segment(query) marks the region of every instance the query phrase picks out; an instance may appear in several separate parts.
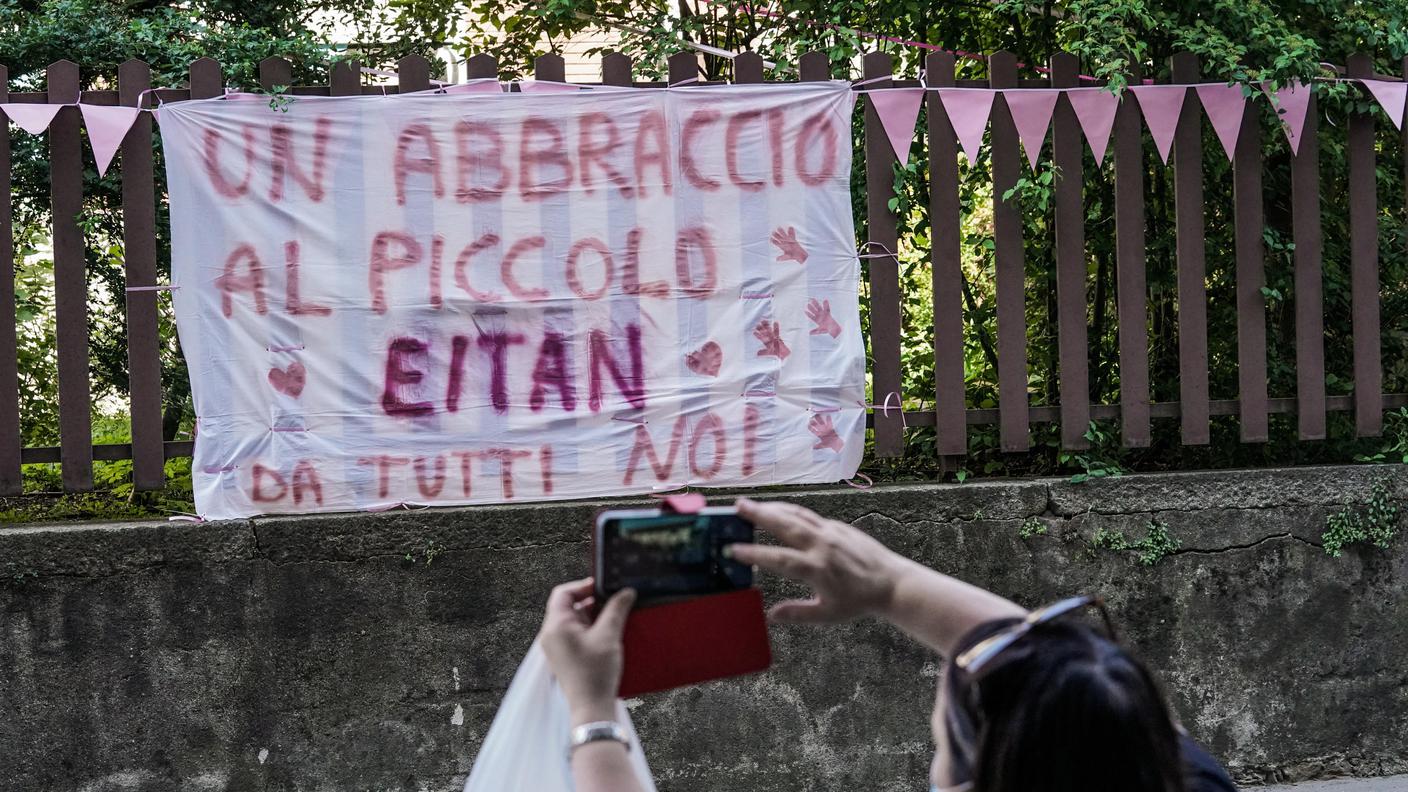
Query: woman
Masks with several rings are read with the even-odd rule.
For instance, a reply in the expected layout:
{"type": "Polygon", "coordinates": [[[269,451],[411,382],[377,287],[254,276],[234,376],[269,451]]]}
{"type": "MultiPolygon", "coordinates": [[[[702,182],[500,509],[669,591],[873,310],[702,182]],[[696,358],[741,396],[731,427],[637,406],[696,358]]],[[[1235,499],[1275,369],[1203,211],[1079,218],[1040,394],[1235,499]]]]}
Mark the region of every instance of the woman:
{"type": "MultiPolygon", "coordinates": [[[[892,552],[854,526],[821,517],[799,505],[738,500],[738,512],[778,540],[779,546],[738,544],[730,548],[735,559],[810,585],[813,597],[776,604],[768,614],[774,621],[825,624],[871,615],[885,619],[950,660],[931,721],[936,751],[929,778],[934,792],[1219,792],[1236,789],[1221,768],[1176,726],[1150,673],[1112,639],[1065,617],[1074,611],[1104,607],[1095,598],[1075,597],[1032,613],[997,595],[936,572],[892,552]]],[[[578,792],[640,792],[627,759],[628,748],[610,728],[622,663],[621,633],[635,593],[623,590],[604,605],[594,624],[585,616],[592,588],[590,580],[558,586],[549,601],[541,635],[543,648],[570,706],[575,729],[572,768],[578,792]]]]}

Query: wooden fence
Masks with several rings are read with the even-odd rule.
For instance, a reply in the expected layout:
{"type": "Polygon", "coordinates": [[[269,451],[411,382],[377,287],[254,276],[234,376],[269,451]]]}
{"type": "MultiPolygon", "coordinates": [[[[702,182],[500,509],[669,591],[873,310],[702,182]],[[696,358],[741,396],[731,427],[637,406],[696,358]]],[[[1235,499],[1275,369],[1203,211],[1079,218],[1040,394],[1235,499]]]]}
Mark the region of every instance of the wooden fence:
{"type": "MultiPolygon", "coordinates": [[[[1001,198],[1021,178],[1022,155],[1016,129],[1000,94],[993,104],[990,132],[996,270],[998,407],[969,409],[965,397],[960,217],[957,140],[936,92],[926,93],[929,164],[935,379],[930,393],[902,395],[933,400],[934,408],[900,414],[895,408],[872,410],[876,454],[885,458],[902,453],[904,426],[935,426],[938,455],[952,458],[967,453],[967,426],[998,423],[1002,450],[1027,451],[1033,422],[1059,422],[1063,448],[1081,449],[1091,419],[1119,419],[1126,447],[1149,446],[1152,418],[1178,419],[1184,445],[1208,444],[1211,416],[1239,415],[1242,442],[1266,441],[1269,413],[1295,413],[1301,439],[1324,439],[1327,411],[1353,411],[1359,436],[1378,435],[1384,410],[1408,405],[1408,395],[1381,392],[1377,203],[1373,189],[1349,194],[1354,395],[1327,397],[1325,379],[1319,157],[1314,99],[1292,171],[1294,246],[1296,395],[1269,399],[1267,383],[1261,128],[1256,112],[1246,112],[1234,157],[1238,399],[1209,399],[1201,108],[1189,90],[1173,145],[1177,263],[1179,401],[1150,402],[1143,131],[1135,102],[1121,102],[1113,129],[1119,404],[1089,404],[1083,187],[1080,179],[1058,179],[1055,186],[1055,268],[1059,362],[1059,406],[1029,405],[1023,226],[1017,202],[1001,198]]],[[[21,464],[60,462],[65,490],[91,490],[94,460],[132,459],[136,489],[161,489],[164,459],[192,454],[192,441],[163,441],[157,294],[151,290],[126,293],[132,443],[92,444],[84,243],[79,221],[83,192],[79,109],[61,108],[49,129],[60,434],[59,447],[21,447],[16,331],[0,321],[0,495],[21,491],[21,464]]],[[[225,92],[220,64],[203,58],[189,66],[189,88],[151,91],[149,67],[133,59],[120,67],[117,90],[80,91],[79,66],[63,60],[48,67],[47,92],[7,93],[8,73],[0,66],[0,102],[135,105],[215,97],[225,92]]],[[[141,115],[120,148],[127,288],[158,285],[151,116],[141,115]]],[[[875,402],[901,392],[901,298],[898,259],[890,255],[869,258],[870,341],[875,402]]],[[[891,208],[893,153],[874,110],[867,105],[864,124],[868,238],[876,250],[897,250],[897,218],[891,208]]],[[[1051,88],[1099,85],[1078,75],[1078,59],[1066,53],[1052,59],[1049,79],[1018,79],[1019,65],[1010,52],[991,55],[987,81],[955,80],[955,56],[936,52],[926,60],[929,87],[1051,88]]],[[[289,94],[338,96],[424,90],[431,87],[429,62],[415,55],[399,63],[399,86],[364,86],[355,62],[334,65],[327,86],[295,86],[289,94]]],[[[1064,98],[1058,102],[1050,131],[1052,159],[1062,174],[1081,174],[1084,142],[1075,112],[1064,98]]],[[[1351,116],[1346,129],[1350,184],[1375,181],[1375,116],[1351,116]]],[[[0,206],[0,315],[15,315],[12,206],[0,206]]],[[[890,55],[874,52],[863,59],[869,90],[919,86],[917,80],[884,80],[893,73],[890,55]]],[[[665,84],[633,82],[630,58],[614,53],[603,59],[603,84],[657,88],[665,84]]],[[[260,81],[265,90],[290,84],[293,66],[279,57],[260,64],[260,81]]],[[[831,79],[827,55],[811,52],[799,60],[802,81],[831,79]]],[[[747,52],[735,59],[736,82],[763,82],[762,57],[747,52]]],[[[670,84],[697,77],[697,55],[681,52],[669,60],[670,84]]],[[[1174,57],[1171,77],[1178,84],[1199,83],[1199,66],[1192,55],[1174,57]]],[[[536,61],[536,80],[564,81],[563,59],[544,55],[536,61]]],[[[482,54],[468,59],[468,78],[495,77],[498,64],[482,54]]],[[[1372,77],[1369,58],[1349,59],[1348,77],[1372,77]]],[[[0,187],[10,188],[9,146],[0,146],[0,187]]]]}

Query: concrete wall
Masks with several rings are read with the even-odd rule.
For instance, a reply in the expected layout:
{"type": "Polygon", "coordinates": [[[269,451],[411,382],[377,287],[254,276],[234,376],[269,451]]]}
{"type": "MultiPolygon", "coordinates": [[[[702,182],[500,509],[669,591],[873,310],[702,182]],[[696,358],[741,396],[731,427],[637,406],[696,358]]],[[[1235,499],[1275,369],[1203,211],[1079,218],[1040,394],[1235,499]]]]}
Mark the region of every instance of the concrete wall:
{"type": "MultiPolygon", "coordinates": [[[[184,523],[38,526],[0,529],[0,790],[301,790],[458,790],[506,685],[535,631],[549,585],[587,572],[586,530],[596,506],[582,503],[198,524],[184,523]]],[[[814,491],[786,496],[863,527],[902,552],[1033,606],[1076,591],[1103,592],[1130,639],[1162,676],[1186,725],[1242,778],[1295,779],[1334,774],[1384,775],[1408,769],[1408,552],[1357,549],[1331,560],[1317,545],[1328,512],[1364,500],[1375,480],[1388,479],[1398,500],[1408,499],[1408,472],[1397,466],[1139,476],[1076,485],[1054,480],[814,491]],[[1183,549],[1149,569],[1125,553],[1091,552],[1087,540],[1102,526],[1140,535],[1150,517],[1168,525],[1183,549]],[[1047,535],[1022,540],[1018,529],[1032,517],[1048,526],[1047,535]]],[[[927,723],[937,662],[886,626],[860,622],[840,629],[775,628],[776,666],[766,675],[649,697],[632,709],[663,790],[921,790],[930,753],[927,723]]]]}

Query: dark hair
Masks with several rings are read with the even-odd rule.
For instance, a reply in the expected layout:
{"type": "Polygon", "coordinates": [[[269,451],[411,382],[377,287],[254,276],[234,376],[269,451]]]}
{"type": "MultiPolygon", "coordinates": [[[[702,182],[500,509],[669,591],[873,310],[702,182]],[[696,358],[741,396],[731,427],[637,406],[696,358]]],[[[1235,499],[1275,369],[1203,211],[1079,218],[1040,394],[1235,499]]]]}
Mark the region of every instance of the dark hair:
{"type": "MultiPolygon", "coordinates": [[[[958,782],[972,780],[975,792],[1185,792],[1179,739],[1160,690],[1147,669],[1125,649],[1082,624],[1054,622],[1039,626],[998,655],[974,677],[950,662],[946,676],[947,711],[944,715],[948,742],[958,782]]],[[[964,638],[956,654],[1017,620],[999,620],[982,625],[964,638]]]]}

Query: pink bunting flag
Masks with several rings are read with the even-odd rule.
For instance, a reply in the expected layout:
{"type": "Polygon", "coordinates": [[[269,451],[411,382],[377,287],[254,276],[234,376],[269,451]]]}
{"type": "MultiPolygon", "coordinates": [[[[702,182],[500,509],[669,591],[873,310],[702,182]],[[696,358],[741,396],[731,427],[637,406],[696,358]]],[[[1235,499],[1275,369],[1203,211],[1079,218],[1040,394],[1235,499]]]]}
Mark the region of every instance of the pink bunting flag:
{"type": "Polygon", "coordinates": [[[1241,87],[1237,85],[1214,85],[1198,85],[1196,91],[1200,101],[1230,161],[1234,157],[1246,104],[1241,87]]]}
{"type": "Polygon", "coordinates": [[[123,139],[134,123],[141,111],[134,107],[116,106],[102,106],[79,104],[92,148],[98,172],[100,177],[104,175],[123,139]]]}
{"type": "Polygon", "coordinates": [[[576,85],[565,83],[549,81],[525,81],[520,83],[520,90],[524,93],[556,93],[577,92],[581,89],[576,85]]]}
{"type": "Polygon", "coordinates": [[[1137,98],[1142,113],[1163,163],[1167,164],[1177,126],[1186,94],[1186,86],[1178,85],[1145,85],[1129,87],[1137,98]]]}
{"type": "Polygon", "coordinates": [[[1273,104],[1282,122],[1293,153],[1298,153],[1300,139],[1304,126],[1312,91],[1295,81],[1289,84],[1276,91],[1271,90],[1268,83],[1262,83],[1261,87],[1264,93],[1273,100],[1273,104]]]}
{"type": "Polygon", "coordinates": [[[27,132],[36,135],[44,133],[58,112],[65,105],[39,104],[27,104],[8,103],[0,105],[0,107],[11,120],[27,132]]]}
{"type": "Polygon", "coordinates": [[[975,164],[982,144],[983,133],[987,125],[995,92],[988,90],[958,89],[939,89],[938,93],[946,114],[971,166],[975,164]]]}
{"type": "Polygon", "coordinates": [[[916,124],[924,94],[924,88],[907,88],[905,89],[889,89],[869,91],[866,95],[876,113],[894,151],[901,164],[907,162],[916,124]]]}
{"type": "Polygon", "coordinates": [[[1402,130],[1405,106],[1408,102],[1408,83],[1373,80],[1361,80],[1362,84],[1370,91],[1390,118],[1397,129],[1402,130]]]}
{"type": "Polygon", "coordinates": [[[1032,169],[1036,170],[1038,160],[1054,110],[1061,91],[1054,89],[1028,89],[1019,91],[1003,91],[1003,95],[1032,169]]]}
{"type": "Polygon", "coordinates": [[[1103,88],[1070,89],[1066,93],[1098,165],[1104,160],[1119,103],[1119,96],[1103,88]]]}
{"type": "Polygon", "coordinates": [[[500,84],[496,79],[483,79],[461,84],[457,84],[444,86],[443,92],[447,94],[481,93],[488,94],[499,94],[504,93],[500,84]]]}

